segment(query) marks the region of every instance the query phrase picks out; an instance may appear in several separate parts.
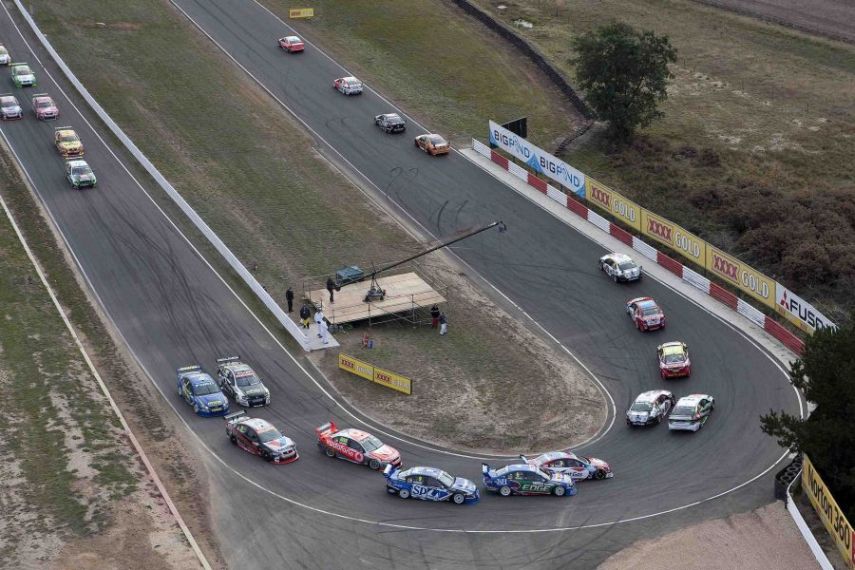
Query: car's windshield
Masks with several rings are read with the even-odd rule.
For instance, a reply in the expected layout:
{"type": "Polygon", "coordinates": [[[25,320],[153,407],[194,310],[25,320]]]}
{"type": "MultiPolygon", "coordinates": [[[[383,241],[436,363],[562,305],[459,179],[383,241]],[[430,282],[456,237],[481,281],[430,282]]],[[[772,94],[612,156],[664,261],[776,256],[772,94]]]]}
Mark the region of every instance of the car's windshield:
{"type": "Polygon", "coordinates": [[[205,383],[194,385],[193,390],[194,394],[198,396],[215,394],[219,392],[219,388],[212,382],[205,382],[205,383]]]}
{"type": "Polygon", "coordinates": [[[656,306],[644,306],[646,307],[642,307],[642,314],[645,316],[649,316],[656,315],[660,312],[656,306]]]}
{"type": "Polygon", "coordinates": [[[66,143],[69,142],[76,142],[80,139],[74,134],[63,134],[61,135],[60,136],[60,142],[66,143]]]}
{"type": "Polygon", "coordinates": [[[14,73],[17,75],[27,75],[31,74],[31,73],[30,69],[26,66],[20,66],[15,68],[14,73]]]}
{"type": "Polygon", "coordinates": [[[52,103],[48,100],[38,100],[36,104],[38,108],[42,108],[51,107],[52,103]]]}
{"type": "Polygon", "coordinates": [[[362,446],[366,453],[374,451],[378,449],[384,445],[379,439],[372,435],[368,435],[367,437],[359,442],[362,446]]]}
{"type": "Polygon", "coordinates": [[[637,402],[632,405],[630,409],[631,411],[640,412],[648,412],[652,410],[652,404],[648,402],[637,402]]]}
{"type": "Polygon", "coordinates": [[[258,435],[261,442],[265,443],[281,438],[282,436],[280,432],[274,428],[271,428],[267,430],[259,433],[258,435]]]}
{"type": "Polygon", "coordinates": [[[685,362],[685,355],[678,353],[673,353],[671,354],[665,354],[663,359],[666,364],[685,362]]]}
{"type": "Polygon", "coordinates": [[[237,379],[237,383],[238,387],[247,387],[256,385],[260,384],[259,378],[253,374],[246,374],[248,375],[238,376],[237,379]]]}
{"type": "Polygon", "coordinates": [[[440,472],[437,478],[441,483],[447,487],[451,487],[454,483],[455,480],[453,476],[445,472],[440,472]]]}
{"type": "Polygon", "coordinates": [[[672,411],[672,416],[692,416],[695,412],[695,408],[692,406],[683,405],[675,408],[673,412],[672,411]]]}
{"type": "Polygon", "coordinates": [[[619,264],[619,268],[624,271],[629,270],[636,268],[636,266],[633,262],[629,261],[627,261],[619,264]]]}

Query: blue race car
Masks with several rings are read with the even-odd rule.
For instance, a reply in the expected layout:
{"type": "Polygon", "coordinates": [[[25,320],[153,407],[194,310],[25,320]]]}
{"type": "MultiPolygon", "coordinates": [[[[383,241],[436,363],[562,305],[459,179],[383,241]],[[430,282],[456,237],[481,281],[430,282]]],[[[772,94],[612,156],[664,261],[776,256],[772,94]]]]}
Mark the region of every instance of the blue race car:
{"type": "Polygon", "coordinates": [[[413,467],[403,471],[398,467],[388,464],[384,470],[387,492],[391,494],[396,494],[402,499],[412,498],[430,501],[450,501],[456,504],[473,503],[479,502],[480,494],[474,482],[467,479],[455,477],[440,469],[431,467],[413,467]]]}
{"type": "Polygon", "coordinates": [[[546,472],[534,466],[526,464],[515,464],[506,466],[497,470],[491,469],[489,464],[482,464],[483,481],[486,488],[505,497],[512,495],[544,495],[553,494],[557,496],[573,496],[578,492],[571,477],[565,473],[546,472]]]}
{"type": "Polygon", "coordinates": [[[187,404],[191,405],[196,413],[201,416],[221,416],[229,413],[229,404],[227,399],[211,376],[204,372],[200,365],[184,366],[177,369],[177,386],[178,394],[187,404]]]}

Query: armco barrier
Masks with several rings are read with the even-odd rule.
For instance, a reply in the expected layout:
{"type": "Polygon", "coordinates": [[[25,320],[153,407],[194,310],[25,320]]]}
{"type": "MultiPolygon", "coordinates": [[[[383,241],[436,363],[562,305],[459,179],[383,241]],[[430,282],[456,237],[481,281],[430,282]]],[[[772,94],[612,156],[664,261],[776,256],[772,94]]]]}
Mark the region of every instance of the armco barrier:
{"type": "Polygon", "coordinates": [[[18,9],[42,45],[69,81],[92,109],[114,135],[191,221],[276,318],[279,322],[306,351],[310,350],[309,340],[300,327],[286,315],[270,295],[216,234],[175,189],[134,143],[112,119],[74,74],[38,27],[20,0],[14,0],[18,9]]]}
{"type": "MultiPolygon", "coordinates": [[[[578,201],[529,173],[527,180],[529,185],[543,193],[546,185],[546,193],[550,198],[604,231],[627,243],[625,234],[630,236],[633,249],[680,277],[685,282],[700,290],[751,320],[797,355],[801,355],[804,349],[804,342],[773,319],[722,287],[712,282],[707,278],[664,254],[637,237],[616,226],[578,201]]],[[[509,170],[508,164],[514,164],[505,159],[504,164],[493,157],[499,154],[482,142],[473,139],[473,151],[509,170]]]]}

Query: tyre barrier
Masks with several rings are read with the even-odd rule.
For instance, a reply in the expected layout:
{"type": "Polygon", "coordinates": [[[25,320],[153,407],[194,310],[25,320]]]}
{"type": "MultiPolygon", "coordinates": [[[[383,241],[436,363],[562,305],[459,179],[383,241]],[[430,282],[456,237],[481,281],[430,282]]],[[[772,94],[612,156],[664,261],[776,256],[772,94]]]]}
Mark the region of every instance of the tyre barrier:
{"type": "Polygon", "coordinates": [[[787,489],[798,477],[802,469],[802,457],[799,453],[787,466],[782,469],[775,475],[774,484],[774,495],[776,499],[787,501],[787,489]]]}

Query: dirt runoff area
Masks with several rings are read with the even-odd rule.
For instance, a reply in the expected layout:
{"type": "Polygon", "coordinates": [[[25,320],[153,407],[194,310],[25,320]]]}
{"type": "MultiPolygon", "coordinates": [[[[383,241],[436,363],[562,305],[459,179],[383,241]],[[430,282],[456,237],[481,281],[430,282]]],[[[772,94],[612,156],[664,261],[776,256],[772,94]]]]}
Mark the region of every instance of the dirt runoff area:
{"type": "Polygon", "coordinates": [[[820,568],[782,502],[775,502],[748,513],[734,515],[727,518],[708,521],[650,540],[640,541],[613,555],[599,566],[599,570],[622,570],[628,568],[636,570],[660,570],[663,566],[663,553],[672,558],[678,555],[679,561],[669,565],[678,567],[682,570],[743,569],[797,568],[801,570],[820,568]]]}
{"type": "Polygon", "coordinates": [[[430,326],[427,314],[421,326],[401,321],[370,327],[365,324],[335,335],[343,352],[382,368],[410,377],[413,381],[413,395],[405,395],[338,369],[336,351],[313,353],[311,357],[342,395],[366,414],[414,437],[446,446],[474,451],[502,453],[527,452],[569,447],[591,438],[603,425],[607,412],[603,396],[590,377],[566,355],[527,328],[519,318],[508,313],[484,296],[466,276],[433,258],[430,272],[448,287],[443,292],[449,301],[440,307],[448,318],[448,334],[444,336],[430,326]],[[363,337],[367,333],[375,348],[363,348],[363,337]]]}

